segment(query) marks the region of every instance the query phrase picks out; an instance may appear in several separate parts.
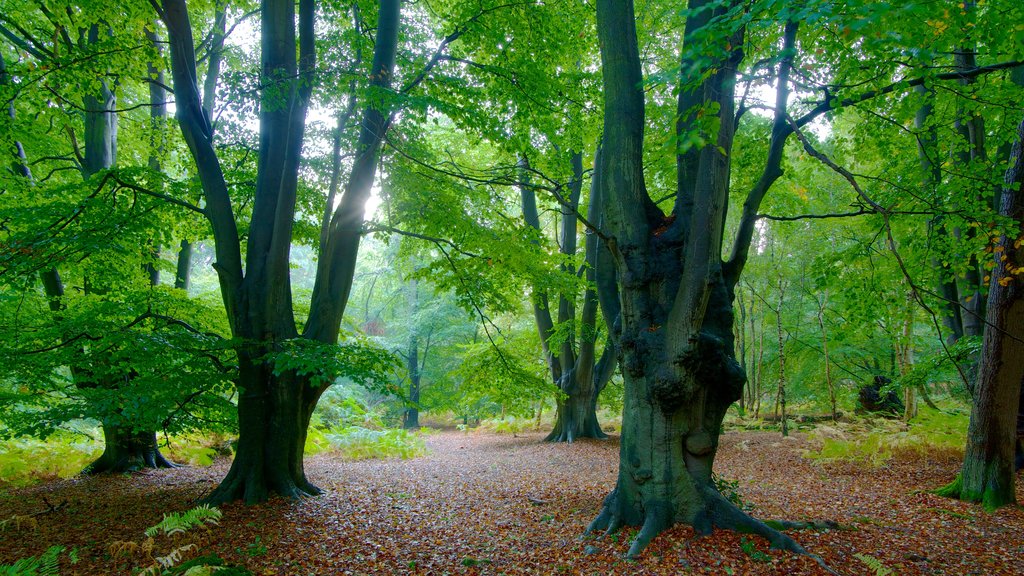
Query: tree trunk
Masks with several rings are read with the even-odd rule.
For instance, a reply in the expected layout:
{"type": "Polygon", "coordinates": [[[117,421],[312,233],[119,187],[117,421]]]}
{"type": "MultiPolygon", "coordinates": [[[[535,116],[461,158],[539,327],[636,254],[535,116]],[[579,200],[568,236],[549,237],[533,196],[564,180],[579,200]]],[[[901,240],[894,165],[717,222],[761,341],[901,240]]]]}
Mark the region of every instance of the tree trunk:
{"type": "Polygon", "coordinates": [[[996,267],[992,272],[988,298],[985,331],[964,460],[960,475],[954,483],[942,489],[940,493],[968,501],[981,502],[989,510],[1015,502],[1014,467],[1017,422],[1024,369],[1024,288],[1020,284],[1020,272],[1024,264],[1024,251],[1019,246],[1019,239],[1024,232],[1024,124],[1022,120],[1011,154],[1010,166],[1005,175],[1000,214],[1013,220],[1016,225],[1009,235],[1002,235],[995,249],[996,267]]]}
{"type": "Polygon", "coordinates": [[[781,410],[781,432],[784,437],[788,436],[788,425],[786,409],[785,368],[785,346],[784,333],[782,325],[781,316],[784,304],[785,285],[780,277],[779,290],[779,303],[776,311],[778,346],[779,373],[778,378],[777,405],[781,410]]]}
{"type": "Polygon", "coordinates": [[[733,355],[731,333],[732,313],[726,288],[719,282],[709,303],[709,313],[722,321],[720,326],[707,326],[683,361],[688,368],[679,380],[673,381],[665,369],[664,354],[671,346],[663,330],[651,330],[652,325],[622,336],[622,360],[626,388],[620,451],[620,466],[615,490],[605,499],[601,512],[588,529],[613,532],[623,525],[642,525],[627,555],[635,557],[654,536],[675,523],[689,524],[700,534],[708,534],[716,526],[760,535],[771,541],[772,547],[803,551],[795,542],[739,510],[719,493],[712,480],[712,469],[726,408],[741,395],[745,377],[733,355]]]}
{"type": "Polygon", "coordinates": [[[1015,461],[1015,472],[1024,469],[1024,383],[1022,383],[1019,398],[1016,426],[1015,461]]]}
{"type": "Polygon", "coordinates": [[[165,459],[159,450],[156,434],[150,431],[134,431],[129,427],[104,422],[103,431],[105,444],[103,454],[83,470],[83,474],[120,473],[134,471],[146,468],[175,468],[179,466],[165,459]]]}
{"type": "MultiPolygon", "coordinates": [[[[285,342],[299,338],[329,346],[338,342],[342,317],[350,295],[366,203],[374,181],[380,147],[389,122],[385,103],[369,103],[364,110],[353,164],[342,200],[330,219],[303,333],[298,335],[288,272],[306,114],[315,82],[315,0],[293,1],[289,0],[261,1],[261,66],[260,145],[255,197],[247,233],[244,268],[234,208],[212,139],[213,131],[198,88],[193,33],[185,0],[163,0],[160,12],[168,30],[177,114],[182,133],[197,166],[206,204],[203,210],[211,225],[217,252],[216,269],[232,334],[240,343],[236,350],[239,361],[239,443],[236,457],[226,478],[206,500],[217,503],[239,498],[256,503],[272,493],[293,497],[319,493],[305,478],[301,459],[311,415],[326,385],[310,383],[311,376],[288,372],[275,374],[267,354],[282,352],[285,342]]],[[[389,90],[394,68],[400,12],[399,0],[381,0],[370,80],[372,88],[389,90]]]]}
{"type": "MultiPolygon", "coordinates": [[[[579,320],[578,345],[574,342],[574,334],[569,334],[557,354],[547,343],[555,328],[548,306],[548,295],[539,289],[533,295],[535,320],[551,375],[560,392],[556,402],[556,423],[545,441],[570,443],[579,438],[603,439],[607,437],[601,428],[596,415],[597,399],[614,372],[616,353],[615,338],[608,338],[600,360],[596,359],[596,321],[598,306],[604,308],[605,322],[610,332],[618,307],[609,301],[614,299],[614,267],[606,256],[607,250],[595,234],[588,234],[585,243],[585,254],[587,287],[584,292],[583,306],[579,320]]],[[[567,256],[574,256],[577,250],[577,210],[581,196],[583,175],[582,154],[577,152],[572,155],[573,178],[569,185],[568,206],[561,206],[560,251],[567,256]]],[[[522,210],[525,222],[537,231],[541,230],[534,190],[525,182],[521,187],[522,210]]],[[[600,222],[600,186],[601,170],[596,168],[592,179],[591,194],[587,217],[588,222],[600,222]]],[[[558,324],[576,321],[574,294],[559,294],[558,324]]],[[[569,266],[563,266],[562,274],[576,274],[569,266]]],[[[599,149],[595,154],[595,167],[600,162],[599,149]]]]}
{"type": "MultiPolygon", "coordinates": [[[[409,381],[409,391],[408,406],[405,411],[403,419],[403,428],[408,429],[416,429],[420,428],[419,419],[419,411],[421,372],[419,353],[419,340],[418,327],[414,325],[411,330],[406,356],[406,363],[409,381]]],[[[410,307],[409,316],[414,318],[418,309],[418,285],[414,278],[408,281],[408,300],[410,307]]]]}
{"type": "MultiPolygon", "coordinates": [[[[747,374],[746,349],[747,349],[746,324],[746,318],[747,314],[745,302],[742,296],[742,292],[737,292],[737,302],[739,306],[740,316],[737,326],[739,330],[739,358],[740,366],[744,373],[747,374]]],[[[739,408],[741,416],[745,415],[746,408],[747,404],[746,399],[749,382],[749,377],[740,396],[739,401],[739,408]]]]}
{"type": "Polygon", "coordinates": [[[588,530],[614,531],[623,525],[642,525],[627,554],[634,556],[661,531],[678,522],[689,524],[701,535],[719,526],[763,535],[775,547],[804,552],[795,541],[745,514],[719,494],[712,480],[712,468],[725,411],[742,393],[745,376],[735,358],[733,302],[735,287],[747,255],[759,204],[769,184],[781,174],[782,143],[788,133],[785,109],[797,24],[787,23],[778,80],[777,111],[765,174],[748,197],[731,260],[722,262],[722,244],[729,193],[729,169],[735,119],[735,80],[746,30],[724,15],[739,4],[691,0],[688,5],[680,79],[678,135],[701,130],[696,109],[717,116],[716,131],[708,145],[696,146],[680,153],[677,163],[679,175],[673,212],[666,216],[651,199],[644,180],[644,85],[636,32],[636,19],[631,0],[597,0],[596,9],[604,91],[603,205],[608,246],[614,256],[621,304],[620,331],[621,368],[625,381],[625,402],[617,484],[588,530]],[[688,53],[691,42],[697,43],[693,57],[688,53]],[[722,29],[699,30],[706,25],[722,29]]]}
{"type": "Polygon", "coordinates": [[[240,499],[248,503],[264,502],[271,493],[289,497],[299,497],[320,494],[321,490],[309,482],[305,477],[302,457],[310,418],[317,401],[325,388],[313,385],[307,378],[288,372],[275,376],[266,364],[254,361],[262,355],[239,354],[239,387],[241,391],[238,399],[239,433],[237,450],[229,472],[219,485],[204,501],[213,505],[240,499]]]}
{"type": "Polygon", "coordinates": [[[827,290],[822,293],[822,300],[818,301],[818,310],[817,319],[821,334],[825,367],[825,377],[829,395],[831,415],[834,421],[838,418],[836,393],[831,371],[831,363],[828,342],[828,336],[824,320],[824,314],[828,296],[827,290]]]}

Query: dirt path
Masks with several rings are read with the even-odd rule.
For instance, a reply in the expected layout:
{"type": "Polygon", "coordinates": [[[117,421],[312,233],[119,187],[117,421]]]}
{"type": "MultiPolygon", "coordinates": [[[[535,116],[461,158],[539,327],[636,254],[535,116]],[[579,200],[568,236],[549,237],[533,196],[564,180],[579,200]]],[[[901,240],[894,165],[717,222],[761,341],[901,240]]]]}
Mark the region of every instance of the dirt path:
{"type": "MultiPolygon", "coordinates": [[[[341,462],[325,454],[308,459],[307,471],[312,481],[329,491],[325,496],[298,502],[279,500],[260,506],[225,505],[223,522],[206,541],[203,549],[262,574],[823,574],[814,561],[768,550],[761,541],[722,531],[698,540],[688,528],[675,528],[654,542],[639,561],[622,561],[631,532],[597,541],[578,539],[614,482],[618,447],[614,441],[554,445],[541,443],[542,434],[518,437],[444,432],[427,436],[429,455],[412,460],[341,462]]],[[[918,492],[946,482],[958,468],[954,459],[898,461],[888,467],[866,471],[850,465],[818,466],[800,457],[804,439],[782,440],[777,434],[726,433],[716,468],[721,477],[739,480],[739,492],[761,518],[830,519],[856,530],[793,533],[796,539],[842,574],[874,574],[863,558],[873,558],[898,574],[1024,574],[1024,509],[1014,508],[987,515],[978,508],[918,492]]],[[[143,529],[159,521],[163,512],[184,510],[213,487],[226,470],[224,463],[212,467],[60,481],[0,496],[0,518],[42,510],[50,503],[68,502],[62,510],[38,516],[38,530],[0,533],[0,563],[39,553],[53,543],[77,549],[78,564],[64,563],[64,574],[128,574],[128,563],[109,559],[106,548],[113,540],[139,540],[143,529]]],[[[1018,499],[1024,501],[1023,482],[1018,482],[1018,499]]]]}

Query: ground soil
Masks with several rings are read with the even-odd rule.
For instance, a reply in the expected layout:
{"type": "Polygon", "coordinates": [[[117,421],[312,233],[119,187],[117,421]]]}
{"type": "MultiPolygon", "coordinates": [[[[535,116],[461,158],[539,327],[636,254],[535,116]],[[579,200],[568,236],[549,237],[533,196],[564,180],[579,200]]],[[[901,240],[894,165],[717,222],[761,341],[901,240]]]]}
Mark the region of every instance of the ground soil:
{"type": "MultiPolygon", "coordinates": [[[[673,528],[654,541],[636,562],[622,559],[633,531],[596,540],[580,538],[616,478],[618,441],[580,441],[571,445],[542,443],[543,432],[514,436],[448,431],[427,435],[428,455],[414,459],[347,462],[325,453],[306,460],[309,479],[328,491],[324,496],[298,501],[278,499],[260,506],[226,505],[222,522],[199,541],[203,550],[262,574],[302,575],[315,574],[825,574],[813,559],[770,550],[758,539],[721,531],[699,539],[686,527],[673,528]]],[[[840,574],[877,574],[868,564],[876,561],[893,574],[1024,574],[1024,509],[1012,506],[990,514],[973,505],[941,498],[925,492],[951,480],[959,465],[955,455],[900,455],[881,469],[854,464],[820,464],[800,456],[810,442],[801,436],[786,439],[769,432],[731,432],[724,434],[716,470],[723,479],[738,481],[738,493],[759,518],[836,521],[848,529],[792,531],[793,537],[840,574]]],[[[62,574],[128,574],[142,561],[110,557],[109,548],[113,541],[141,541],[143,529],[160,521],[162,513],[185,510],[213,488],[226,471],[227,461],[210,467],[150,471],[138,474],[75,478],[0,494],[0,519],[42,512],[51,504],[59,509],[34,516],[37,526],[0,531],[0,564],[39,553],[55,543],[75,552],[78,560],[73,566],[63,554],[62,574]]],[[[1024,479],[1018,479],[1018,500],[1024,501],[1024,479]]]]}

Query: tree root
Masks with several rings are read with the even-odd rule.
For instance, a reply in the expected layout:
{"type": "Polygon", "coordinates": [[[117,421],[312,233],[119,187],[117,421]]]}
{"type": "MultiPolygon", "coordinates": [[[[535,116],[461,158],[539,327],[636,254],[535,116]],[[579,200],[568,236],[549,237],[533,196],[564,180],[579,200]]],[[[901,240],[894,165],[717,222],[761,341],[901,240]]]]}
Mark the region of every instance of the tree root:
{"type": "Polygon", "coordinates": [[[854,530],[854,527],[843,525],[831,520],[789,521],[791,520],[765,520],[764,523],[770,527],[780,531],[791,530],[840,530],[847,531],[854,530]]]}
{"type": "MultiPolygon", "coordinates": [[[[775,521],[763,522],[748,515],[726,499],[711,486],[704,488],[705,509],[694,521],[694,527],[698,534],[707,534],[715,527],[760,536],[769,542],[771,549],[785,550],[812,559],[828,573],[839,576],[837,572],[830,567],[818,556],[810,553],[792,538],[780,530],[785,529],[850,529],[832,521],[813,521],[807,522],[775,521]]],[[[625,558],[633,559],[639,556],[645,547],[659,534],[671,526],[674,521],[671,511],[667,507],[653,506],[644,515],[640,530],[630,546],[625,558]]],[[[613,490],[605,500],[599,514],[587,528],[586,535],[603,531],[606,536],[616,533],[624,524],[622,511],[618,509],[617,491],[613,490]]]]}

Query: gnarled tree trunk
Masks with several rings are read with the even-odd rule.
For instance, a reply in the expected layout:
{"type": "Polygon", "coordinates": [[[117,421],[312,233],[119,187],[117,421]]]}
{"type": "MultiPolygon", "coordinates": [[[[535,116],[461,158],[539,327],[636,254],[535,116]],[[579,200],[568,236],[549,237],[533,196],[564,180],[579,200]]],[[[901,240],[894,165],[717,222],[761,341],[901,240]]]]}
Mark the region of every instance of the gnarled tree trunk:
{"type": "Polygon", "coordinates": [[[676,131],[681,141],[695,131],[709,139],[708,145],[688,147],[677,155],[677,191],[673,213],[665,215],[650,198],[644,180],[644,88],[632,1],[598,0],[597,23],[603,68],[605,108],[602,188],[606,241],[614,258],[621,304],[620,361],[625,382],[625,402],[617,484],[589,529],[613,531],[626,524],[642,526],[628,553],[634,556],[661,531],[675,523],[687,523],[703,534],[718,526],[763,535],[776,547],[803,552],[795,541],[745,514],[717,491],[711,475],[725,410],[742,395],[745,376],[735,357],[733,304],[735,287],[747,257],[760,202],[781,171],[782,146],[791,132],[785,112],[797,25],[788,22],[778,76],[777,111],[764,172],[747,197],[732,255],[727,262],[722,259],[722,241],[729,194],[730,157],[735,123],[734,87],[745,31],[739,19],[724,18],[727,11],[740,9],[739,3],[690,0],[685,25],[676,131]],[[703,132],[700,117],[709,114],[718,116],[717,134],[703,132]]]}

